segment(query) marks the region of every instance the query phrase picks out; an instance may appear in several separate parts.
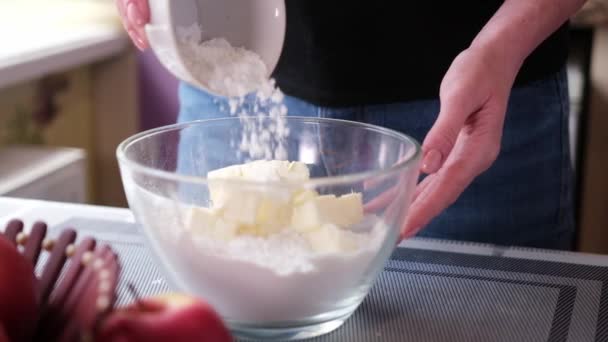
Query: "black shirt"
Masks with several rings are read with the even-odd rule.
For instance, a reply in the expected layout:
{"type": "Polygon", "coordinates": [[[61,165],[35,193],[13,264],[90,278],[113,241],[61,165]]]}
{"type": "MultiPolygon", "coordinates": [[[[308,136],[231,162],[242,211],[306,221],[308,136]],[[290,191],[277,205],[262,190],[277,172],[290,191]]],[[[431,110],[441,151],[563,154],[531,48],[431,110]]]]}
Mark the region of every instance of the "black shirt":
{"type": "MultiPolygon", "coordinates": [[[[498,0],[474,0],[429,2],[425,1],[341,0],[287,0],[287,29],[284,49],[274,75],[280,88],[287,94],[299,97],[319,105],[328,106],[349,106],[367,104],[396,102],[437,97],[441,80],[456,55],[468,47],[477,34],[503,3],[498,0]]],[[[567,25],[564,25],[537,48],[526,60],[516,80],[516,84],[521,84],[540,78],[561,68],[567,58],[567,25]]]]}

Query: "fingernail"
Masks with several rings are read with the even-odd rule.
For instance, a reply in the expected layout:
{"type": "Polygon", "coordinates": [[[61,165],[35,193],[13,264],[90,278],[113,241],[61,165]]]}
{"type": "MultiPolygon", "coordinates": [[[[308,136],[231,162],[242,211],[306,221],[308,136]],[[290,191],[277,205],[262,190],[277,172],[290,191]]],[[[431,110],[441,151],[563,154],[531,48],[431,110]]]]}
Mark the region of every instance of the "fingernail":
{"type": "Polygon", "coordinates": [[[136,46],[141,50],[145,49],[144,48],[144,44],[143,41],[139,36],[133,29],[129,29],[128,32],[129,35],[133,41],[136,46]]]}
{"type": "Polygon", "coordinates": [[[422,167],[422,171],[428,174],[435,173],[441,166],[442,156],[440,152],[436,150],[430,150],[425,156],[423,160],[422,167]]]}
{"type": "Polygon", "coordinates": [[[129,20],[135,23],[139,26],[143,26],[145,23],[137,7],[134,3],[130,2],[127,6],[127,16],[129,20]]]}

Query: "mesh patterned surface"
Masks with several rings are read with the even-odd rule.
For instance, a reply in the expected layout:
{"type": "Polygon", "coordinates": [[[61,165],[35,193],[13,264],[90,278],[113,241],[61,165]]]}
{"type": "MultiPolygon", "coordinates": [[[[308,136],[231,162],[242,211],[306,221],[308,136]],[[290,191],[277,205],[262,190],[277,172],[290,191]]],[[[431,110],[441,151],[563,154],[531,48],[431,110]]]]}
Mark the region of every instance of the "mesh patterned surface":
{"type": "MultiPolygon", "coordinates": [[[[608,267],[578,265],[551,261],[538,261],[504,257],[496,255],[478,255],[407,248],[397,248],[369,295],[356,312],[342,327],[331,333],[311,341],[525,341],[608,341],[608,267]]],[[[74,218],[51,229],[51,234],[65,227],[73,227],[79,230],[79,236],[92,235],[102,242],[110,243],[120,257],[122,269],[118,306],[132,301],[124,285],[133,282],[140,292],[146,296],[169,290],[139,234],[135,225],[118,222],[74,218]]]]}

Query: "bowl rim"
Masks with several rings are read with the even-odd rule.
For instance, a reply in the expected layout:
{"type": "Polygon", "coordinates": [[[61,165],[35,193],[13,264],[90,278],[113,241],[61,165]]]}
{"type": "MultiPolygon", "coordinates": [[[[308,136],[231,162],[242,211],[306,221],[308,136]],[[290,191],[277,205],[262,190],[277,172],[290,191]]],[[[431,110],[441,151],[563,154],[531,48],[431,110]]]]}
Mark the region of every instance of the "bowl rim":
{"type": "MultiPolygon", "coordinates": [[[[261,186],[267,187],[293,185],[306,188],[361,182],[371,178],[384,178],[396,174],[417,162],[421,159],[422,149],[420,144],[417,140],[410,136],[392,129],[376,125],[349,120],[318,117],[294,116],[285,116],[287,121],[345,124],[364,128],[396,138],[407,141],[415,148],[415,152],[410,156],[389,167],[371,171],[358,172],[344,175],[312,178],[308,180],[291,182],[282,180],[276,181],[264,181],[233,179],[212,179],[213,184],[223,182],[246,187],[252,186],[256,187],[261,186]]],[[[206,177],[187,175],[158,169],[141,164],[128,158],[125,151],[133,144],[142,139],[166,132],[184,129],[184,128],[211,122],[243,120],[238,117],[224,117],[218,118],[204,119],[172,124],[142,131],[127,138],[118,145],[116,153],[120,168],[126,167],[127,169],[162,179],[200,185],[208,185],[210,180],[206,177]]],[[[256,117],[246,119],[257,120],[256,117]]]]}

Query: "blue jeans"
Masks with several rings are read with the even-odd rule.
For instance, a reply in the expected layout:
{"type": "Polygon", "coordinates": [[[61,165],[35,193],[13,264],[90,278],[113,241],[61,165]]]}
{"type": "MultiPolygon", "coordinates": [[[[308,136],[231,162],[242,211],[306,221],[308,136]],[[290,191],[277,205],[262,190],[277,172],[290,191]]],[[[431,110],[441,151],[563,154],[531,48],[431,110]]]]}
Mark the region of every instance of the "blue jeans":
{"type": "MultiPolygon", "coordinates": [[[[508,106],[501,150],[498,158],[491,168],[476,178],[453,205],[448,208],[420,232],[418,236],[465,241],[557,249],[571,249],[574,237],[573,203],[572,196],[573,176],[570,162],[568,134],[568,117],[569,109],[566,72],[563,70],[544,79],[513,89],[508,106]]],[[[286,96],[285,103],[291,115],[336,118],[370,123],[403,132],[422,142],[436,119],[439,109],[439,100],[424,100],[410,102],[340,108],[330,108],[317,106],[294,97],[286,96]]],[[[225,100],[216,98],[182,83],[179,91],[181,106],[179,122],[227,116],[226,111],[219,108],[227,105],[225,100]]],[[[183,143],[188,144],[197,142],[185,139],[183,143]]]]}

